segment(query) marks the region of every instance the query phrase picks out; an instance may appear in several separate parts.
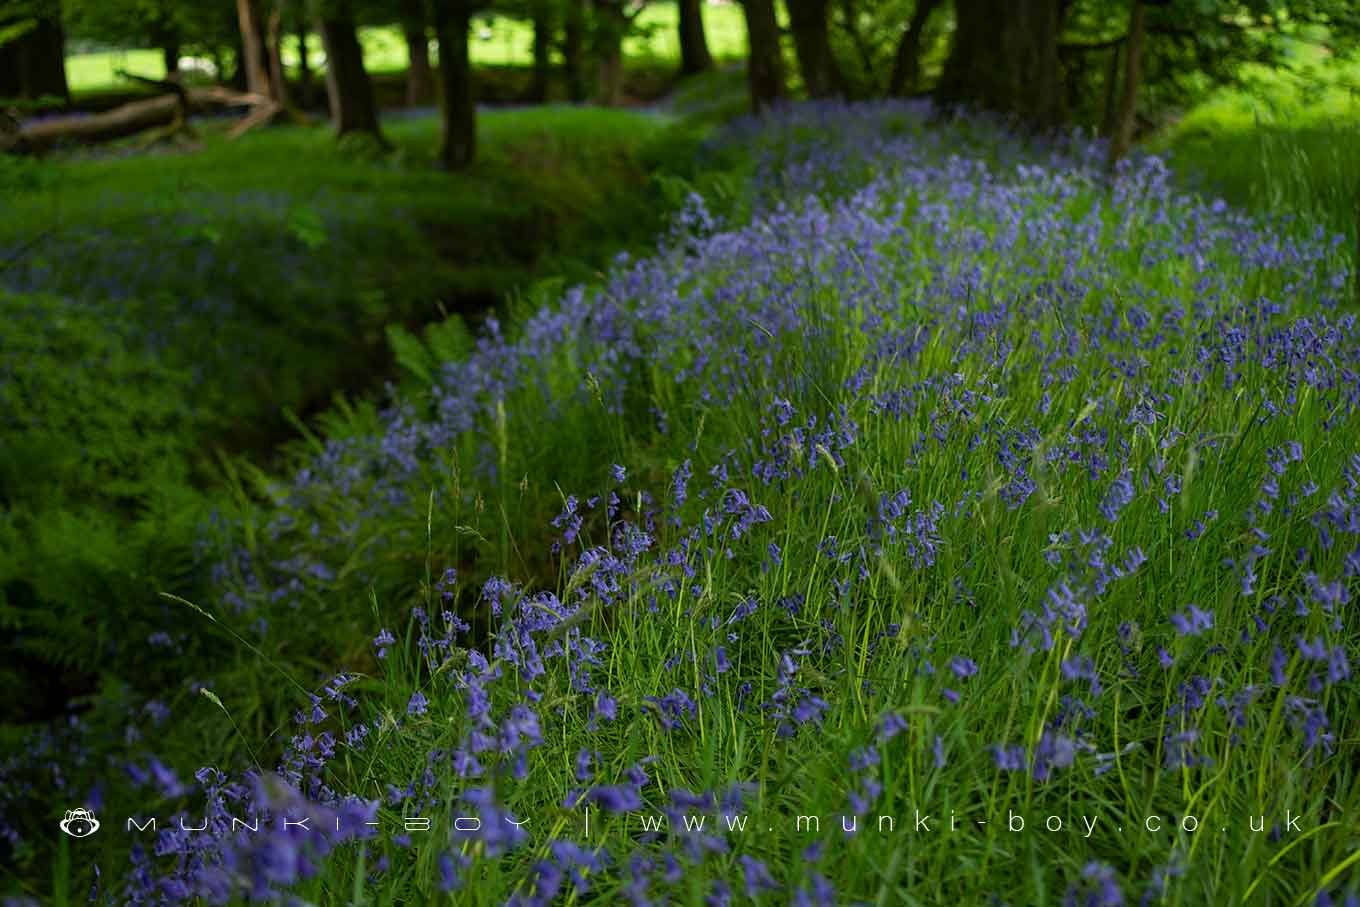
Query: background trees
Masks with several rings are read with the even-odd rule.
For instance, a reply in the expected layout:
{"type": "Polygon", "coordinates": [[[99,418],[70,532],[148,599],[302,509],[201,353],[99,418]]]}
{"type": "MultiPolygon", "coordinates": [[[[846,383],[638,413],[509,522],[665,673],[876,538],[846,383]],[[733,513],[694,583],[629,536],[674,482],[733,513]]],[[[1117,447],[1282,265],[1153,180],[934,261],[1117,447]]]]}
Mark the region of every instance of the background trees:
{"type": "MultiPolygon", "coordinates": [[[[857,0],[739,0],[747,38],[745,65],[750,106],[760,111],[788,96],[863,98],[931,94],[943,105],[987,108],[1039,128],[1083,122],[1111,138],[1112,160],[1123,154],[1136,137],[1146,109],[1171,110],[1216,87],[1241,81],[1246,63],[1283,67],[1299,41],[1322,41],[1339,51],[1360,39],[1360,6],[1341,0],[857,0]]],[[[695,75],[715,67],[704,22],[706,0],[231,0],[0,0],[0,97],[69,101],[61,57],[67,43],[156,48],[172,76],[187,54],[215,60],[219,78],[274,101],[280,109],[320,102],[310,87],[322,59],[328,88],[326,99],[337,133],[366,132],[380,138],[377,91],[366,67],[360,33],[371,26],[392,29],[406,49],[405,104],[439,104],[445,117],[439,160],[446,167],[464,166],[475,157],[477,80],[467,42],[481,15],[523,23],[533,32],[518,98],[531,103],[559,100],[617,105],[627,102],[625,44],[638,30],[648,3],[673,10],[676,74],[695,75]],[[307,34],[319,34],[322,56],[306,53],[307,34]]]]}

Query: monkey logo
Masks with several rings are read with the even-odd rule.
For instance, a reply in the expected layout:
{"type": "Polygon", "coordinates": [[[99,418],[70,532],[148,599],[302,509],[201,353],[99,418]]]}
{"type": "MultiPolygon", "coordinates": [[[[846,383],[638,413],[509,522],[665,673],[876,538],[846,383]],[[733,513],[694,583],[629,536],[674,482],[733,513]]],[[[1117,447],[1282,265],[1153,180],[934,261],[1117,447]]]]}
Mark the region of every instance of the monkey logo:
{"type": "Polygon", "coordinates": [[[82,808],[66,811],[65,817],[59,824],[62,831],[75,838],[83,838],[91,835],[98,830],[100,824],[93,814],[89,810],[82,808]]]}

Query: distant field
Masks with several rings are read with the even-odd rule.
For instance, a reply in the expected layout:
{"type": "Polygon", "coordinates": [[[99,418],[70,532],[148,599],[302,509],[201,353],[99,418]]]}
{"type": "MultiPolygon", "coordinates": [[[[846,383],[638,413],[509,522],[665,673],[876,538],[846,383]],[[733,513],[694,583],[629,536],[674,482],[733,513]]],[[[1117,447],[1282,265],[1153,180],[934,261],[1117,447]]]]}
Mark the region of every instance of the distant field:
{"type": "MultiPolygon", "coordinates": [[[[118,70],[123,69],[153,78],[165,75],[160,51],[139,49],[73,55],[67,59],[67,77],[73,92],[95,91],[119,85],[118,70]]],[[[488,16],[475,19],[470,42],[474,65],[528,65],[532,58],[532,28],[528,22],[500,16],[488,16]]],[[[626,56],[635,60],[679,60],[679,50],[676,32],[677,10],[671,3],[649,5],[639,17],[637,33],[625,41],[626,56]]],[[[745,52],[745,31],[740,8],[734,4],[708,4],[703,8],[710,51],[720,60],[740,58],[745,52]]],[[[361,32],[368,67],[374,72],[400,71],[409,64],[404,39],[397,28],[367,28],[361,32]]],[[[325,61],[319,38],[313,34],[308,47],[308,59],[315,67],[325,61]]],[[[295,42],[287,42],[284,53],[285,65],[296,66],[298,59],[295,42]]]]}

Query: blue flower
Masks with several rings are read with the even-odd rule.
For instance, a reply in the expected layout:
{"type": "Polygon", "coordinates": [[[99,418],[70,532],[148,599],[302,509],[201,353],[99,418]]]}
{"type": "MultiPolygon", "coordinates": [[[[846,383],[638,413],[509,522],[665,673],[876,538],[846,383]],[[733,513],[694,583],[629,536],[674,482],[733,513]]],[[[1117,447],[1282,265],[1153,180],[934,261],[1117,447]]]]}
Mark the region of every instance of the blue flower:
{"type": "Polygon", "coordinates": [[[1207,611],[1199,608],[1192,603],[1188,608],[1188,613],[1180,612],[1171,615],[1170,620],[1178,635],[1183,636],[1198,636],[1214,627],[1214,616],[1212,611],[1207,611]]]}

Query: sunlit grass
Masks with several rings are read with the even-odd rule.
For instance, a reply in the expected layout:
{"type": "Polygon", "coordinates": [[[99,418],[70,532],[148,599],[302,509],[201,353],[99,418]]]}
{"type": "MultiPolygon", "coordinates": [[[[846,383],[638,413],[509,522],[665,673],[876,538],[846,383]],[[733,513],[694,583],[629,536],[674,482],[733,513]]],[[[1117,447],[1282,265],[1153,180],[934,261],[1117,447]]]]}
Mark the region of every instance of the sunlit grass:
{"type": "MultiPolygon", "coordinates": [[[[131,49],[78,54],[67,57],[67,78],[73,92],[93,92],[129,84],[117,74],[122,69],[151,78],[164,77],[163,57],[159,51],[131,49]]],[[[469,37],[471,57],[474,65],[527,66],[532,62],[532,27],[527,21],[489,14],[475,18],[469,37]]],[[[638,17],[635,33],[625,39],[625,57],[635,61],[678,61],[677,10],[672,3],[650,3],[638,17]]],[[[709,49],[717,60],[736,60],[745,54],[745,29],[739,5],[706,3],[703,8],[709,49]]],[[[374,73],[399,72],[408,66],[407,46],[400,30],[391,26],[361,29],[366,65],[374,73]]],[[[324,53],[319,37],[313,34],[308,41],[308,60],[313,67],[324,66],[324,53]]],[[[282,55],[286,66],[296,69],[298,58],[296,40],[286,40],[282,55]]]]}
{"type": "Polygon", "coordinates": [[[1295,70],[1276,71],[1253,65],[1245,67],[1249,89],[1222,90],[1194,107],[1167,132],[1150,143],[1153,151],[1165,152],[1190,184],[1249,209],[1287,220],[1293,229],[1309,233],[1319,228],[1340,235],[1360,266],[1357,232],[1360,228],[1360,59],[1337,59],[1315,44],[1299,43],[1293,47],[1295,70]]]}

